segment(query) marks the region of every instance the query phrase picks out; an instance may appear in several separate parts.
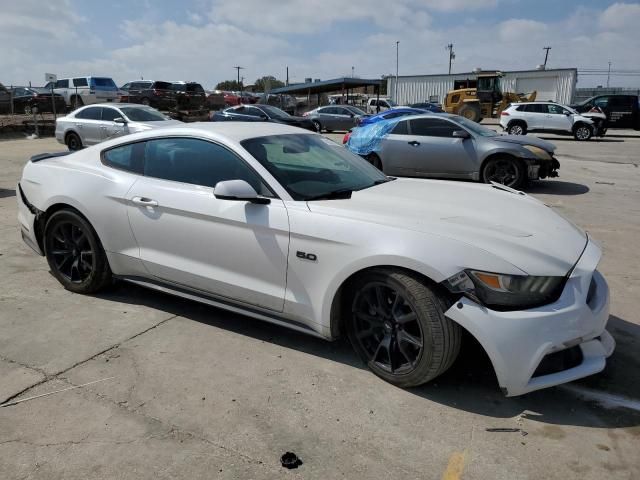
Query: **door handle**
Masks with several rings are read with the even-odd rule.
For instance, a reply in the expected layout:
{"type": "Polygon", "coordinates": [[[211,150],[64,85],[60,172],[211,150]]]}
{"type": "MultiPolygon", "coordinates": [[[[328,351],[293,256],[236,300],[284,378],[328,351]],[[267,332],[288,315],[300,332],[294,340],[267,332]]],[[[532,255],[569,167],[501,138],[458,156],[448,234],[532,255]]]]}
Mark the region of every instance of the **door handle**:
{"type": "Polygon", "coordinates": [[[410,145],[416,147],[420,145],[420,142],[416,141],[411,141],[407,143],[410,145]]]}
{"type": "Polygon", "coordinates": [[[78,128],[83,128],[83,125],[81,123],[77,123],[74,125],[78,128]]]}
{"type": "Polygon", "coordinates": [[[154,207],[158,206],[158,202],[154,200],[144,197],[132,197],[132,202],[137,205],[144,206],[149,206],[154,207]]]}

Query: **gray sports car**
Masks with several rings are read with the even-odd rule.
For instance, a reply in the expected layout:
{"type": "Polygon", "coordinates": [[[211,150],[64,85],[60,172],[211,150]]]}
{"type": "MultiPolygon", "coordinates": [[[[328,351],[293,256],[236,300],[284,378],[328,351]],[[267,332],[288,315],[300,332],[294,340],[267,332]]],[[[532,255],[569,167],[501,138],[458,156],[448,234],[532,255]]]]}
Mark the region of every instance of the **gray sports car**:
{"type": "Polygon", "coordinates": [[[383,122],[387,125],[375,124],[354,129],[347,143],[347,148],[361,155],[388,175],[418,177],[465,179],[487,182],[496,182],[515,188],[521,187],[529,180],[558,176],[559,163],[554,156],[555,145],[537,137],[501,135],[494,131],[457,115],[443,114],[429,114],[406,117],[383,122]]]}

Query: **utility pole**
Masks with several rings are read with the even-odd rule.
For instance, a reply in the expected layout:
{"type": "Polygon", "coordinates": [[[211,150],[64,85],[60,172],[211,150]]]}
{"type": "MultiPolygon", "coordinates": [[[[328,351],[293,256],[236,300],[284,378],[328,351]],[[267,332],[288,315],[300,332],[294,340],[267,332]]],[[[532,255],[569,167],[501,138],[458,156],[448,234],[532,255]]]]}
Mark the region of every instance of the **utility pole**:
{"type": "Polygon", "coordinates": [[[237,70],[237,81],[239,88],[240,86],[240,70],[245,68],[244,67],[238,66],[237,66],[232,67],[237,70]]]}
{"type": "Polygon", "coordinates": [[[351,68],[352,72],[352,78],[354,78],[354,68],[356,67],[352,66],[351,68]]]}
{"type": "Polygon", "coordinates": [[[286,86],[289,86],[289,69],[287,65],[286,68],[286,86]]]}
{"type": "Polygon", "coordinates": [[[449,75],[451,74],[452,62],[453,59],[455,59],[455,53],[453,50],[453,44],[448,44],[446,47],[446,48],[449,52],[449,67],[448,71],[449,75]]]}
{"type": "Polygon", "coordinates": [[[397,104],[398,100],[398,82],[399,62],[399,41],[396,41],[396,70],[395,89],[395,93],[394,100],[397,104]]]}
{"type": "Polygon", "coordinates": [[[612,62],[610,60],[608,63],[607,86],[608,89],[610,85],[610,78],[611,66],[612,62]]]}
{"type": "Polygon", "coordinates": [[[544,49],[546,51],[545,55],[544,64],[544,68],[546,69],[549,52],[549,50],[553,47],[548,46],[547,47],[543,47],[543,51],[544,49]]]}

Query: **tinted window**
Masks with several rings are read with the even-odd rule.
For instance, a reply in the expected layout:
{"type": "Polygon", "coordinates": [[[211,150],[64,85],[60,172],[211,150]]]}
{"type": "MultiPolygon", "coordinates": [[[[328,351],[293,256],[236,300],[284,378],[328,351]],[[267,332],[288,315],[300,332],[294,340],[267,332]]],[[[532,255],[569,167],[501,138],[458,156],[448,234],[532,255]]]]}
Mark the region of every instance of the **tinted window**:
{"type": "Polygon", "coordinates": [[[406,121],[401,121],[396,124],[391,133],[393,134],[404,135],[408,135],[408,121],[404,120],[406,121]]]}
{"type": "Polygon", "coordinates": [[[101,113],[102,107],[90,107],[76,113],[74,118],[86,119],[97,120],[101,120],[101,113]]]}
{"type": "Polygon", "coordinates": [[[132,83],[127,83],[123,85],[119,88],[122,90],[128,90],[130,87],[131,89],[132,83]]]}
{"type": "Polygon", "coordinates": [[[549,105],[546,105],[548,113],[558,115],[563,114],[566,112],[568,113],[564,108],[558,105],[551,104],[547,104],[549,105]]]}
{"type": "Polygon", "coordinates": [[[74,87],[86,87],[88,84],[86,78],[75,78],[74,77],[73,82],[74,87]]]}
{"type": "Polygon", "coordinates": [[[56,85],[55,83],[55,88],[68,88],[69,84],[69,80],[67,79],[63,80],[57,80],[56,85]]]}
{"type": "Polygon", "coordinates": [[[102,153],[102,159],[103,163],[114,168],[120,169],[140,174],[142,174],[145,144],[143,142],[116,147],[102,153]]]}
{"type": "Polygon", "coordinates": [[[121,113],[115,109],[111,108],[102,108],[102,120],[107,121],[113,121],[115,118],[122,117],[121,113]]]}
{"type": "Polygon", "coordinates": [[[152,122],[155,121],[167,121],[168,119],[158,111],[150,107],[121,107],[120,109],[129,120],[134,121],[152,122]]]}
{"type": "Polygon", "coordinates": [[[157,81],[158,82],[154,82],[152,86],[155,89],[171,89],[171,85],[169,82],[165,82],[157,81]]]}
{"type": "Polygon", "coordinates": [[[603,97],[598,97],[593,100],[593,103],[597,106],[602,108],[606,108],[608,105],[609,101],[609,97],[605,97],[607,96],[603,97]]]}
{"type": "Polygon", "coordinates": [[[546,106],[541,104],[528,104],[525,111],[529,113],[547,113],[546,106]]]}
{"type": "Polygon", "coordinates": [[[440,119],[428,119],[415,119],[411,120],[411,131],[413,135],[439,137],[452,137],[454,131],[458,129],[453,123],[440,119]]]}
{"type": "Polygon", "coordinates": [[[626,96],[613,96],[609,98],[609,107],[612,108],[620,107],[625,108],[630,108],[632,105],[632,97],[626,96]]]}
{"type": "Polygon", "coordinates": [[[92,77],[90,80],[92,88],[101,89],[114,90],[118,89],[114,82],[111,78],[101,77],[92,77]]]}
{"type": "Polygon", "coordinates": [[[273,196],[262,182],[257,174],[241,159],[226,148],[207,141],[187,138],[168,138],[164,139],[153,140],[146,142],[144,175],[179,182],[210,187],[214,187],[219,181],[241,179],[247,181],[259,194],[273,196]]]}
{"type": "Polygon", "coordinates": [[[337,107],[336,110],[337,110],[337,114],[342,115],[347,115],[347,116],[351,115],[351,112],[344,108],[337,107]]]}
{"type": "Polygon", "coordinates": [[[238,112],[241,113],[241,114],[259,118],[260,117],[264,115],[264,113],[260,110],[256,108],[250,107],[246,107],[238,112]]]}
{"type": "Polygon", "coordinates": [[[133,89],[145,89],[151,87],[151,82],[132,82],[131,87],[133,89]]]}
{"type": "Polygon", "coordinates": [[[186,87],[186,91],[188,92],[199,93],[203,93],[204,91],[203,87],[199,84],[187,84],[186,87]]]}

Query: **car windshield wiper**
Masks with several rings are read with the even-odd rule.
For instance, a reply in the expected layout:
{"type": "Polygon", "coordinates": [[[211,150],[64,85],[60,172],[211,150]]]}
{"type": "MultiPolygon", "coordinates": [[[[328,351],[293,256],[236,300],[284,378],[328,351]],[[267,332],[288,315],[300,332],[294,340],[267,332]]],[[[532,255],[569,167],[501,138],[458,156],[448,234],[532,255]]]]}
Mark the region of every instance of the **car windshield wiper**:
{"type": "Polygon", "coordinates": [[[349,189],[340,189],[336,190],[317,195],[305,198],[305,201],[319,200],[338,199],[348,199],[352,196],[353,190],[349,189]]]}

